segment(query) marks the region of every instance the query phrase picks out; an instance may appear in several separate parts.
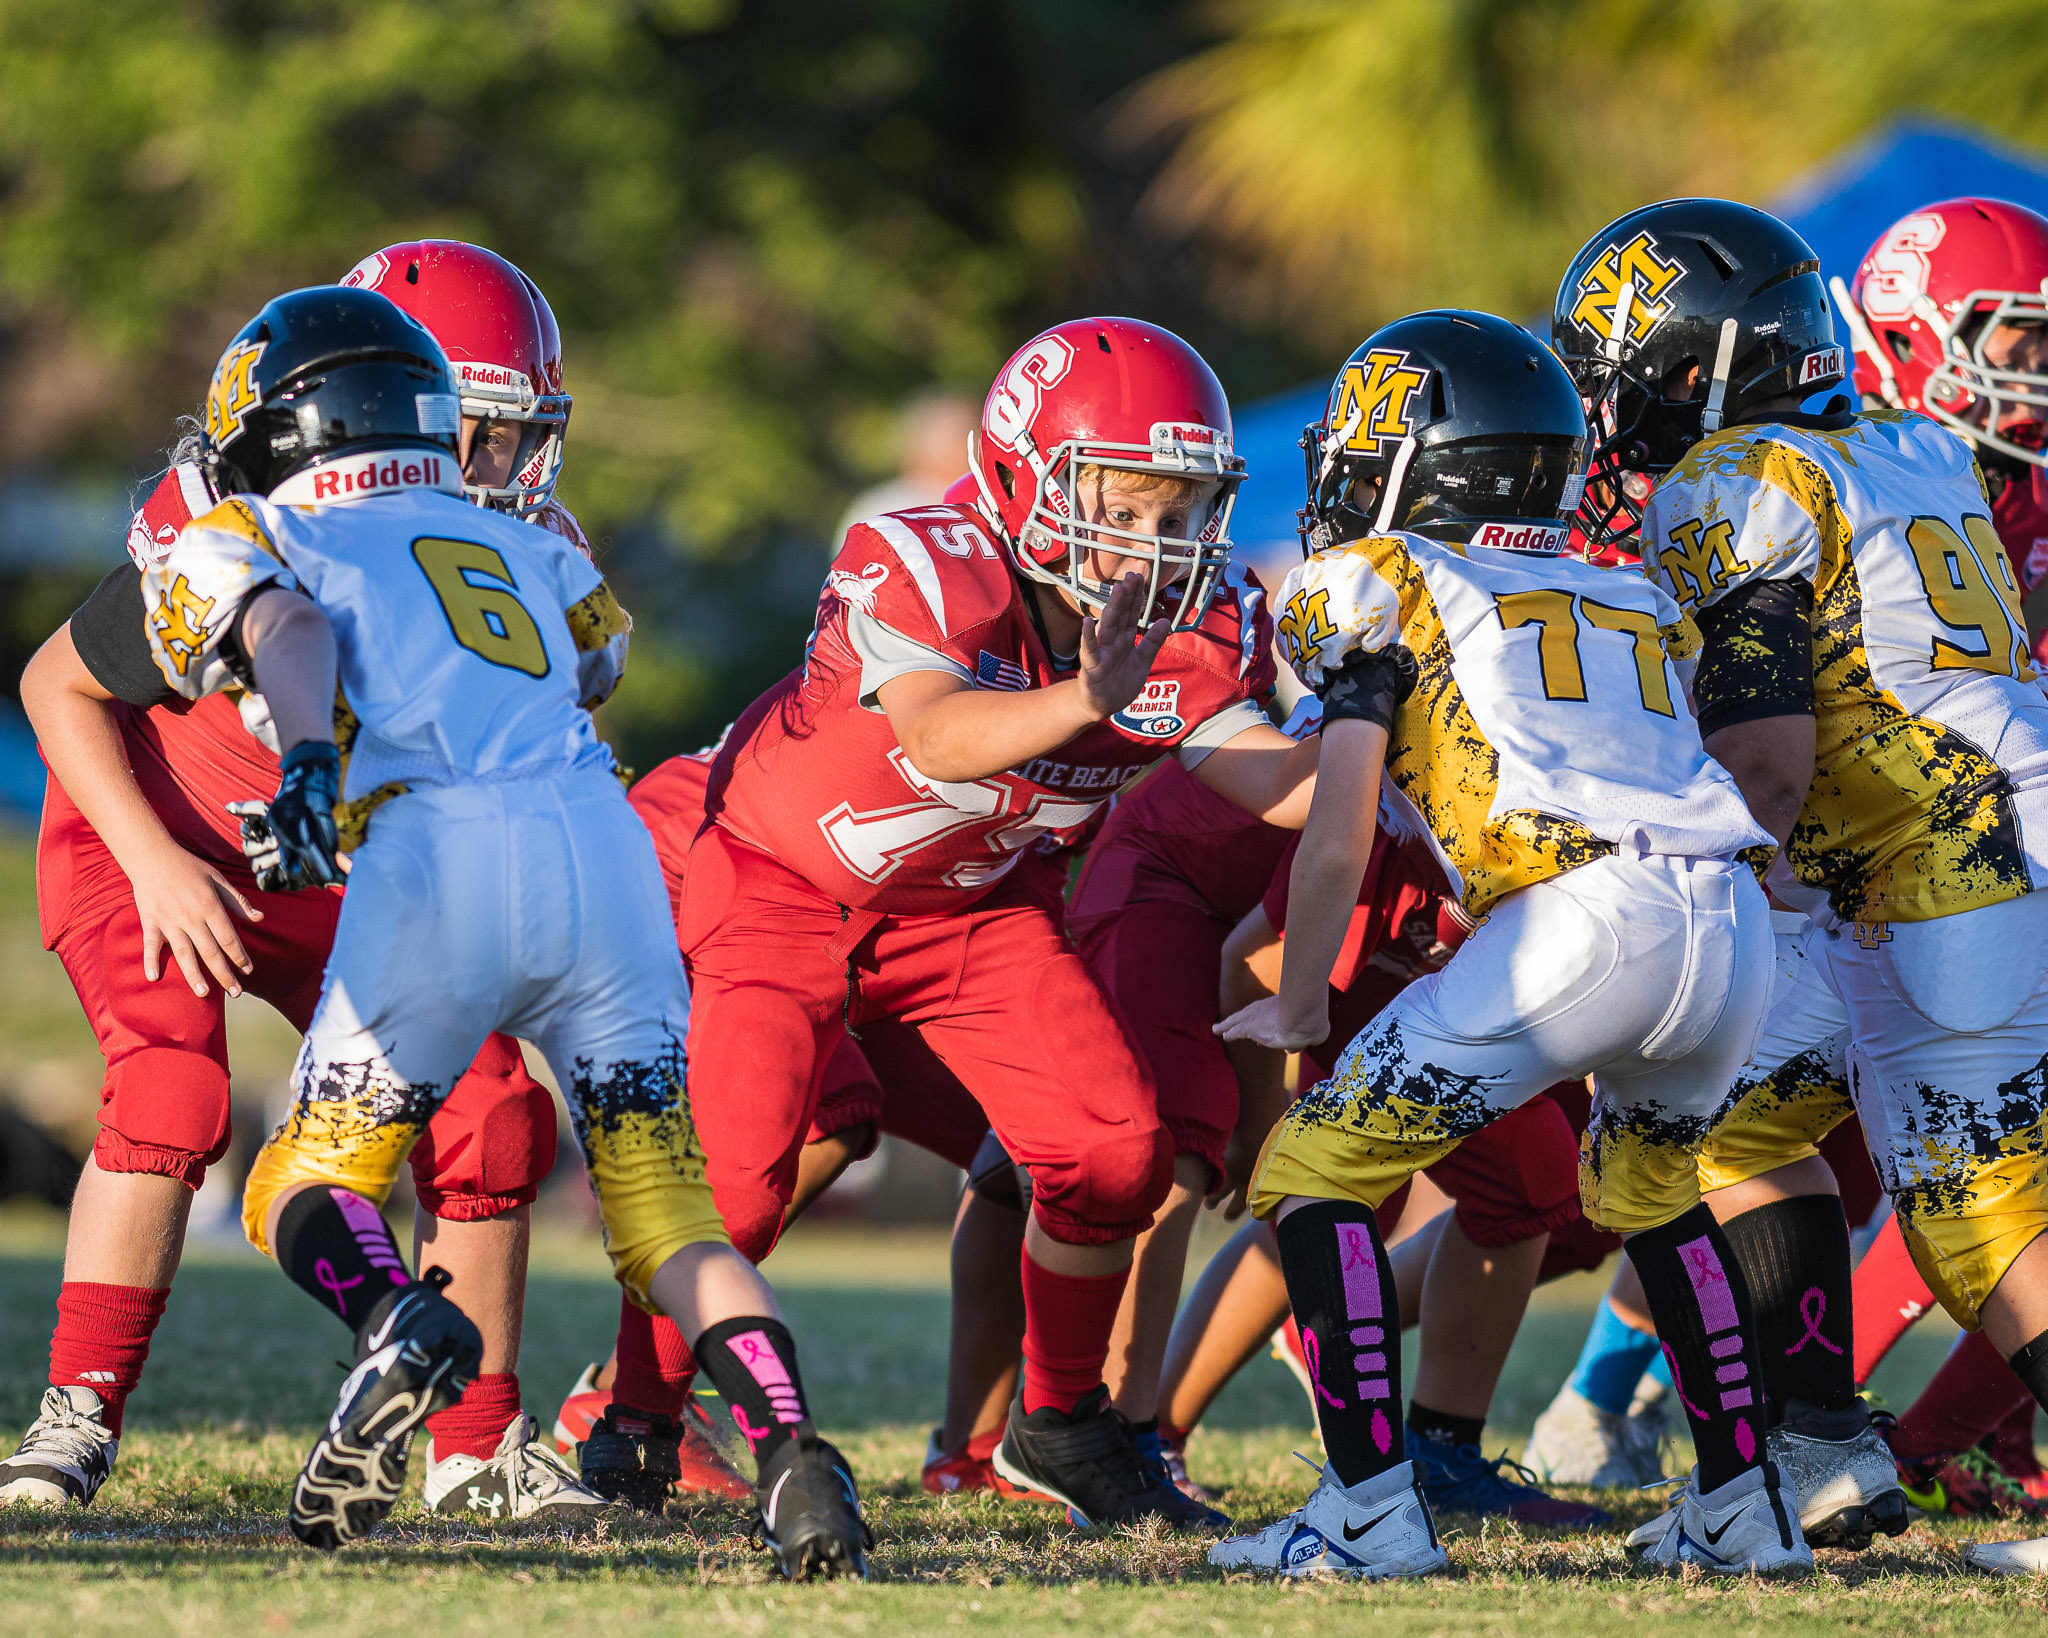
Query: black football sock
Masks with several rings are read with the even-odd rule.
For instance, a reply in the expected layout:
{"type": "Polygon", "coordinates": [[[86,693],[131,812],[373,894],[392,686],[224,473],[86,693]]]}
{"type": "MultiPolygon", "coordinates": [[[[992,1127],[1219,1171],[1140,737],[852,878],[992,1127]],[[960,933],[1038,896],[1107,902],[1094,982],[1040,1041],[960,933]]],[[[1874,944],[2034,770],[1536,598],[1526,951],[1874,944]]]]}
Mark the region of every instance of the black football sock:
{"type": "Polygon", "coordinates": [[[1484,1417],[1463,1417],[1426,1408],[1420,1401],[1412,1401],[1407,1418],[1407,1430],[1416,1436],[1459,1448],[1478,1445],[1484,1430],[1484,1417]]]}
{"type": "Polygon", "coordinates": [[[758,1466],[810,1419],[799,1373],[794,1339],[781,1321],[759,1315],[724,1320],[706,1330],[690,1344],[699,1364],[718,1389],[758,1466]]]}
{"type": "Polygon", "coordinates": [[[1350,1488],[1407,1460],[1400,1416],[1400,1327],[1398,1294],[1373,1212],[1362,1204],[1332,1200],[1298,1208],[1277,1224],[1277,1240],[1291,1307],[1300,1328],[1318,1419],[1331,1466],[1339,1482],[1350,1488]]]}
{"type": "Polygon", "coordinates": [[[1838,1196],[1815,1194],[1772,1202],[1729,1220],[1721,1225],[1750,1292],[1772,1421],[1780,1418],[1789,1402],[1798,1399],[1825,1411],[1842,1410],[1854,1401],[1851,1255],[1848,1228],[1838,1196]]]}
{"type": "Polygon", "coordinates": [[[298,1285],[357,1331],[373,1308],[395,1288],[411,1282],[393,1233],[376,1206],[364,1197],[347,1190],[322,1184],[302,1188],[280,1212],[273,1246],[280,1267],[298,1285]]]}
{"type": "Polygon", "coordinates": [[[1716,1490],[1763,1459],[1765,1430],[1761,1359],[1748,1289],[1726,1238],[1707,1207],[1700,1203],[1672,1223],[1633,1235],[1624,1247],[1640,1278],[1671,1371],[1675,1392],[1686,1413],[1698,1456],[1700,1490],[1716,1490]]]}
{"type": "Polygon", "coordinates": [[[2048,1331],[2044,1331],[2011,1356],[2008,1361],[2011,1368],[2032,1395],[2038,1405],[2048,1409],[2048,1331]]]}

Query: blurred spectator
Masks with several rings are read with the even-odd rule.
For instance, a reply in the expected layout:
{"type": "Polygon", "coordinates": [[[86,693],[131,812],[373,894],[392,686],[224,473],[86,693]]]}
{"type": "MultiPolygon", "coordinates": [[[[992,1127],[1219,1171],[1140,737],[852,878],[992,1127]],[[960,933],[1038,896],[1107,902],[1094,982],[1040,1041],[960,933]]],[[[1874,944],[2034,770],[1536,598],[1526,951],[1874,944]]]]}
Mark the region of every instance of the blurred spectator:
{"type": "Polygon", "coordinates": [[[902,408],[899,432],[899,474],[860,493],[845,512],[829,545],[836,552],[847,530],[858,521],[892,511],[939,502],[948,486],[965,473],[968,439],[977,424],[980,405],[965,394],[931,388],[911,396],[902,408]]]}
{"type": "Polygon", "coordinates": [[[11,1109],[0,1104],[0,1200],[27,1196],[61,1208],[69,1205],[81,1171],[81,1162],[38,1126],[11,1109]]]}

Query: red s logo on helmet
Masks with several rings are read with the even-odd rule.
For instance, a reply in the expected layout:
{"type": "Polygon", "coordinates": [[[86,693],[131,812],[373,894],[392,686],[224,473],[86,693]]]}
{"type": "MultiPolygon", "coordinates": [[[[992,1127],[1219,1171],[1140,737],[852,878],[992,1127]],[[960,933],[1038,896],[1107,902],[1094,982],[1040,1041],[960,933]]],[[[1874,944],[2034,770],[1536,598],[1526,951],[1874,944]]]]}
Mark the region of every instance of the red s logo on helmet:
{"type": "Polygon", "coordinates": [[[1048,332],[1016,356],[991,391],[984,410],[984,425],[992,441],[1005,450],[1029,448],[1029,431],[1038,414],[1044,392],[1064,379],[1073,361],[1074,349],[1059,335],[1048,332]]]}

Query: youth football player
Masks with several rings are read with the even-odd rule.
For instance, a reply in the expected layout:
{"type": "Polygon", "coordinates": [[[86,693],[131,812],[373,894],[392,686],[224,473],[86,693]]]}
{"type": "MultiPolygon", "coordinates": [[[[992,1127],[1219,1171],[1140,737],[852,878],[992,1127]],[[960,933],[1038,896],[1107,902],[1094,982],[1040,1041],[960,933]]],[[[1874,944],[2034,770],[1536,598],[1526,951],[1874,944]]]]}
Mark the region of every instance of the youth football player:
{"type": "Polygon", "coordinates": [[[1677,606],[1650,584],[1564,557],[1587,431],[1576,388],[1549,350],[1512,324],[1481,314],[1438,311],[1399,321],[1367,339],[1336,379],[1322,425],[1310,429],[1312,556],[1284,586],[1279,634],[1291,664],[1323,698],[1327,723],[1315,801],[1293,870],[1281,990],[1220,1024],[1221,1033],[1291,1050],[1328,1034],[1328,978],[1370,850],[1383,777],[1429,835],[1477,930],[1440,973],[1417,980],[1342,1054],[1334,1075],[1297,1101],[1270,1140],[1252,1180],[1252,1210],[1276,1222],[1283,1270],[1315,1381],[1328,1467],[1306,1507],[1261,1532],[1211,1549],[1219,1567],[1374,1578],[1439,1572],[1447,1564],[1399,1424],[1398,1301],[1372,1207],[1462,1138],[1561,1079],[1592,1073],[1597,1091],[1581,1187],[1586,1214],[1624,1236],[1674,1360],[1700,1459],[1683,1530],[1656,1561],[1727,1571],[1801,1571],[1812,1564],[1763,1458],[1760,1360],[1746,1293],[1723,1234],[1699,1199],[1693,1148],[1752,1043],[1767,1000],[1768,904],[1742,852],[1769,844],[1733,782],[1703,751],[1665,645],[1678,640],[1677,606]]]}
{"type": "Polygon", "coordinates": [[[830,569],[800,688],[749,733],[729,740],[709,790],[714,822],[693,848],[680,925],[695,990],[692,1048],[698,1120],[715,1163],[732,1177],[727,1223],[743,1252],[765,1249],[782,1219],[820,1065],[842,1033],[878,1018],[902,1018],[961,1081],[1035,1183],[1021,1270],[1027,1317],[1023,1382],[994,1462],[1012,1481],[1058,1497],[1083,1522],[1194,1521],[1184,1499],[1144,1468],[1105,1394],[1101,1374],[1136,1238],[1172,1187],[1172,1146],[1135,1044],[1021,861],[1039,839],[1071,836],[1130,778],[1169,754],[1250,813],[1298,825],[1316,753],[1274,729],[1256,703],[1271,685],[1263,591],[1228,562],[1227,516],[1239,475],[1225,398],[1211,371],[1178,337],[1129,319],[1088,319],[1057,326],[1021,348],[990,389],[972,451],[977,503],[914,509],[856,525],[830,569]]]}
{"type": "Polygon", "coordinates": [[[456,381],[433,337],[380,294],[330,286],[278,297],[235,337],[216,372],[208,403],[208,451],[229,500],[189,525],[144,578],[145,625],[164,680],[189,699],[240,688],[246,715],[283,753],[279,793],[248,827],[273,848],[258,877],[295,888],[339,881],[340,838],[359,842],[326,979],[294,1076],[293,1109],[257,1158],[244,1194],[244,1226],[307,1292],[341,1307],[357,1334],[357,1363],[295,1486],[290,1521],[303,1541],[330,1549],[373,1529],[399,1491],[411,1434],[476,1372],[481,1342],[435,1268],[413,1281],[376,1207],[473,1045],[498,1027],[533,1039],[557,1070],[597,1193],[616,1275],[637,1300],[671,1313],[745,1425],[757,1460],[764,1537],[786,1575],[859,1571],[865,1539],[850,1474],[809,1422],[792,1341],[761,1278],[731,1250],[711,1206],[683,1083],[688,994],[668,927],[658,865],[588,717],[622,670],[627,622],[594,567],[565,541],[458,500],[456,381]]]}
{"type": "Polygon", "coordinates": [[[1800,414],[1797,399],[1845,374],[1809,249],[1775,220],[1722,201],[1675,201],[1626,216],[1588,245],[1577,265],[1683,268],[1644,325],[1621,325],[1608,365],[1620,419],[1652,429],[1636,460],[1674,462],[1643,515],[1644,562],[1699,621],[1705,640],[1695,687],[1702,725],[1804,887],[1825,896],[1825,928],[1808,946],[1845,1015],[1853,1097],[1910,1250],[1937,1296],[1962,1325],[1983,1328],[2037,1400],[2048,1400],[2048,1253],[2036,1243],[2048,1219],[2038,1099],[2012,1097],[2048,1051],[2048,899],[2032,815],[2048,791],[2048,704],[2035,677],[2019,595],[1970,446],[1925,418],[1897,409],[1800,414]],[[1682,247],[1706,238],[1721,255],[1695,264],[1682,247]]]}

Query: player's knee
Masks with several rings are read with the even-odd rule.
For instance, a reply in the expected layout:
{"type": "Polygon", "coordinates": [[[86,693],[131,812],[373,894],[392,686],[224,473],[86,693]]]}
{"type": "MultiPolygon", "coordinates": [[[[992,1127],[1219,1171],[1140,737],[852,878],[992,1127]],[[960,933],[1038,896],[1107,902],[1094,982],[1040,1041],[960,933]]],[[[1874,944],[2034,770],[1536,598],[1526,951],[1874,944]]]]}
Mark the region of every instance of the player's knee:
{"type": "Polygon", "coordinates": [[[1173,1187],[1173,1143],[1164,1127],[1157,1125],[1089,1144],[1065,1162],[1033,1165],[1034,1209],[1053,1238],[1080,1242],[1126,1238],[1142,1232],[1173,1187]]]}
{"type": "Polygon", "coordinates": [[[2032,1181],[2009,1187],[2015,1178],[1996,1175],[2006,1168],[1993,1166],[1961,1187],[1950,1185],[1896,1191],[1893,1195],[1903,1239],[1919,1272],[1949,1315],[1969,1330],[1979,1327],[1983,1306],[2028,1248],[2048,1230],[2048,1188],[2032,1181]]]}
{"type": "Polygon", "coordinates": [[[224,1066],[208,1055],[178,1047],[151,1047],[129,1054],[109,1069],[93,1151],[96,1164],[105,1172],[169,1176],[197,1189],[208,1167],[225,1155],[231,1136],[229,1077],[224,1066]]]}
{"type": "Polygon", "coordinates": [[[1699,1166],[1691,1148],[1680,1144],[1657,1144],[1635,1141],[1635,1134],[1601,1136],[1597,1125],[1588,1129],[1582,1146],[1579,1179],[1581,1208],[1586,1219],[1607,1232],[1626,1235],[1651,1230],[1676,1220],[1700,1202],[1699,1166]]]}
{"type": "Polygon", "coordinates": [[[558,1144],[554,1102],[549,1092],[519,1069],[511,1075],[486,1077],[476,1070],[465,1076],[414,1146],[410,1157],[419,1203],[434,1217],[457,1222],[483,1220],[532,1203],[556,1162],[558,1144]]]}
{"type": "Polygon", "coordinates": [[[759,1264],[773,1248],[780,1234],[785,1214],[785,1203],[774,1191],[763,1188],[720,1189],[716,1195],[718,1215],[733,1246],[750,1262],[759,1264]]]}

